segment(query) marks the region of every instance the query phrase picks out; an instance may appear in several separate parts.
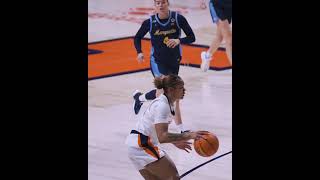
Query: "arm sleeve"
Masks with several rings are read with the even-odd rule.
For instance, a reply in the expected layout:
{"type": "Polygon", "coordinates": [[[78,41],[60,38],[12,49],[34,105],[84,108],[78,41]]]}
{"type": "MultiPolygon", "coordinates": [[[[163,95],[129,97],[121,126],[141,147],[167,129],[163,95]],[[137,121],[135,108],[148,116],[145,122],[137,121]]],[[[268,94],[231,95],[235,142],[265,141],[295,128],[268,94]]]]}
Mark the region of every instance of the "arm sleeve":
{"type": "Polygon", "coordinates": [[[150,26],[150,20],[148,19],[146,20],[145,20],[136,34],[134,38],[134,45],[136,49],[137,53],[141,53],[142,52],[141,47],[141,40],[146,34],[149,30],[150,26]]]}
{"type": "Polygon", "coordinates": [[[186,37],[182,38],[180,38],[180,43],[183,44],[189,44],[195,41],[195,37],[194,33],[192,29],[188,23],[185,17],[179,14],[178,15],[178,21],[179,25],[186,35],[186,37]]]}

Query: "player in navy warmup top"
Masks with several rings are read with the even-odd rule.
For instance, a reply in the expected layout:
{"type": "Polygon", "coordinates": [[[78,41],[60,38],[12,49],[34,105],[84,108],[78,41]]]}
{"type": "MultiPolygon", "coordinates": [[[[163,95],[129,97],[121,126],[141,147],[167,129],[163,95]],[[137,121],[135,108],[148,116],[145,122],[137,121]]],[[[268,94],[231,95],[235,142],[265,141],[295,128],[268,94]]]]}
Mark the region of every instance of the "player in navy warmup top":
{"type": "MultiPolygon", "coordinates": [[[[195,41],[195,36],[185,17],[174,11],[169,11],[169,0],[154,0],[156,14],[151,16],[151,17],[143,22],[134,39],[134,43],[138,56],[137,55],[138,62],[142,62],[144,59],[144,55],[141,49],[141,40],[149,31],[151,38],[151,45],[152,43],[150,63],[151,71],[154,77],[160,77],[164,75],[174,74],[178,75],[180,62],[181,62],[182,54],[181,44],[189,44],[195,41]],[[180,38],[182,29],[187,36],[183,38],[180,38]]],[[[154,89],[144,94],[137,90],[134,94],[134,108],[135,114],[138,114],[141,107],[144,101],[152,100],[164,92],[162,90],[158,89],[154,89]]],[[[179,102],[178,100],[175,107],[175,122],[182,133],[184,130],[182,123],[179,102]]]]}

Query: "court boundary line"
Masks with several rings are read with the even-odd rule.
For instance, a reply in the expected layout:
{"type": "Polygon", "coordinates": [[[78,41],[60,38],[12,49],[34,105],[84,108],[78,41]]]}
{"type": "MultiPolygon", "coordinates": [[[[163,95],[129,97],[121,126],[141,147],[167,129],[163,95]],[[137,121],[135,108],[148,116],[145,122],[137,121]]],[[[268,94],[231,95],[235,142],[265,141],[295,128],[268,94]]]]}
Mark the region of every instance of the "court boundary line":
{"type": "MultiPolygon", "coordinates": [[[[99,41],[92,42],[88,43],[88,45],[92,45],[108,42],[121,40],[130,39],[134,39],[134,36],[126,36],[128,37],[123,37],[111,39],[99,41]]],[[[209,48],[210,47],[206,45],[196,44],[182,44],[180,45],[186,46],[201,47],[205,48],[209,48]]],[[[223,47],[219,47],[217,50],[223,51],[227,50],[223,47]]],[[[150,38],[141,38],[144,40],[150,40],[150,38]]]]}
{"type": "MultiPolygon", "coordinates": [[[[149,68],[145,68],[143,69],[131,71],[128,71],[117,73],[105,75],[93,77],[92,78],[88,78],[88,81],[96,80],[106,78],[117,76],[131,74],[139,72],[147,71],[151,69],[149,68]]],[[[208,68],[211,70],[220,71],[231,69],[232,69],[231,65],[230,67],[218,68],[212,67],[208,68]]],[[[184,66],[196,68],[200,68],[200,65],[194,64],[187,64],[189,65],[184,64],[180,64],[180,66],[184,66]]]]}
{"type": "Polygon", "coordinates": [[[128,71],[117,73],[105,75],[93,77],[92,78],[88,78],[88,81],[100,79],[105,78],[116,76],[124,75],[129,74],[140,72],[147,71],[151,69],[149,68],[145,68],[143,69],[131,71],[128,71]]]}
{"type": "MultiPolygon", "coordinates": [[[[123,75],[129,74],[146,71],[150,70],[150,68],[146,68],[142,69],[130,71],[127,71],[123,72],[110,74],[106,75],[99,76],[88,78],[88,81],[111,77],[123,75]]],[[[111,39],[99,41],[92,42],[88,43],[88,45],[92,45],[109,42],[121,40],[130,39],[134,39],[134,36],[126,36],[128,37],[123,37],[111,39]]],[[[228,67],[219,68],[215,67],[210,67],[209,70],[221,71],[225,70],[232,69],[232,65],[228,67]]],[[[209,48],[210,47],[206,45],[196,44],[182,44],[185,46],[201,47],[205,48],[209,48]]],[[[180,66],[187,66],[196,68],[200,68],[200,65],[195,64],[191,64],[181,63],[180,66]]],[[[220,47],[216,50],[225,51],[225,48],[221,47],[220,47]]],[[[141,38],[144,40],[150,40],[150,38],[141,38]]]]}
{"type": "Polygon", "coordinates": [[[197,169],[203,166],[208,163],[220,158],[233,152],[231,151],[228,152],[223,154],[216,157],[201,164],[197,166],[186,172],[180,176],[180,179],[192,172],[197,169]]]}

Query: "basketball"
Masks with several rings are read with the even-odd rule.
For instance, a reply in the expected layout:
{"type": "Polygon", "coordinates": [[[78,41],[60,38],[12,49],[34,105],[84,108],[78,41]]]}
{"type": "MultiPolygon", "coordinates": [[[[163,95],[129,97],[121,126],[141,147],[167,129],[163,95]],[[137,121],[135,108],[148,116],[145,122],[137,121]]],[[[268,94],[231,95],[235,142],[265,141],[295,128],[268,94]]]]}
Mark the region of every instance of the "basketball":
{"type": "Polygon", "coordinates": [[[203,134],[203,138],[197,139],[194,140],[194,148],[197,153],[201,156],[205,157],[209,157],[215,154],[217,151],[219,147],[219,141],[216,135],[212,133],[207,131],[202,131],[207,133],[204,136],[203,134]]]}

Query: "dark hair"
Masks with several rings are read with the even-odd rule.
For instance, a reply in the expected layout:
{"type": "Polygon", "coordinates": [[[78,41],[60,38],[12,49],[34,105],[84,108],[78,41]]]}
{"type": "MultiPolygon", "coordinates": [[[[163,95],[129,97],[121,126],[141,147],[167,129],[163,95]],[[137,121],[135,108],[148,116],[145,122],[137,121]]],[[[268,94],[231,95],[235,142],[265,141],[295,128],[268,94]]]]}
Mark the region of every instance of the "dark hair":
{"type": "MultiPolygon", "coordinates": [[[[167,0],[167,1],[169,5],[169,0],[167,0]]],[[[153,1],[155,2],[156,0],[153,1]]]]}
{"type": "Polygon", "coordinates": [[[184,83],[180,76],[174,74],[170,74],[170,75],[160,77],[156,77],[154,80],[154,84],[157,89],[164,89],[164,92],[166,92],[168,88],[171,88],[169,87],[175,88],[176,86],[184,83]]]}

